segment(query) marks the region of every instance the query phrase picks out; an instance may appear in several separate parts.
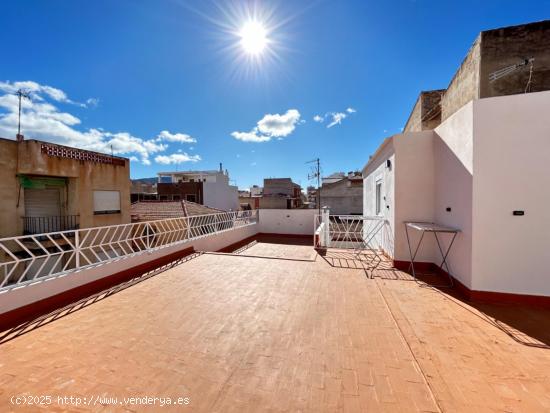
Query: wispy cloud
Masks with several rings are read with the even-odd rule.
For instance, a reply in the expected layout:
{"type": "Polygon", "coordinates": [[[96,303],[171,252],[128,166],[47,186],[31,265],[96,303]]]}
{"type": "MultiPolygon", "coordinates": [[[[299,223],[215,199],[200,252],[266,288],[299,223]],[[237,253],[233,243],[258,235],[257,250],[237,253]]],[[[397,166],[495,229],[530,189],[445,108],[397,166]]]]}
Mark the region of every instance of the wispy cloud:
{"type": "Polygon", "coordinates": [[[197,162],[201,160],[201,157],[198,155],[189,155],[184,152],[182,153],[176,153],[168,155],[159,155],[155,157],[155,162],[162,164],[178,164],[188,162],[197,162]]]}
{"type": "Polygon", "coordinates": [[[301,115],[297,109],[289,109],[285,114],[266,114],[262,119],[258,121],[256,126],[250,132],[242,132],[236,131],[231,133],[231,136],[239,140],[246,142],[265,142],[269,141],[273,138],[283,138],[291,134],[295,129],[300,120],[301,115]]]}
{"type": "Polygon", "coordinates": [[[151,139],[143,139],[126,132],[112,132],[99,128],[80,129],[81,120],[76,116],[68,112],[59,109],[58,105],[63,104],[76,105],[82,107],[90,107],[98,104],[98,99],[92,98],[88,99],[84,105],[70,99],[65,92],[60,89],[30,81],[21,82],[0,82],[0,135],[6,138],[15,136],[17,129],[18,98],[13,94],[20,88],[32,92],[31,99],[22,101],[22,132],[30,137],[70,146],[106,153],[111,153],[129,156],[134,162],[139,158],[142,164],[151,165],[150,155],[168,150],[167,142],[184,141],[188,135],[163,131],[155,138],[151,139]],[[158,136],[163,137],[158,141],[158,136]]]}
{"type": "Polygon", "coordinates": [[[155,140],[158,141],[179,142],[180,143],[196,143],[197,141],[196,139],[187,134],[181,133],[175,133],[173,134],[166,130],[162,130],[159,134],[155,140]]]}
{"type": "Polygon", "coordinates": [[[340,125],[344,119],[346,119],[348,116],[357,112],[355,108],[349,107],[345,111],[339,112],[328,112],[323,115],[316,114],[313,118],[314,121],[318,123],[322,123],[326,120],[330,120],[326,127],[330,128],[336,125],[340,125]]]}

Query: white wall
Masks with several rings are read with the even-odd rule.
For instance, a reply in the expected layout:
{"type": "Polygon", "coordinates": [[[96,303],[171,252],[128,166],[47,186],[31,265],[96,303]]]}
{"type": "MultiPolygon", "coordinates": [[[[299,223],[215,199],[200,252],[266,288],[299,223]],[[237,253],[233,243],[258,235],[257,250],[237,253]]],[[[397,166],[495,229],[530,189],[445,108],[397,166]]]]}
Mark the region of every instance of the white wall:
{"type": "Polygon", "coordinates": [[[386,253],[392,257],[394,256],[394,238],[395,218],[394,214],[395,208],[394,196],[395,196],[394,178],[395,154],[393,143],[393,136],[383,143],[383,145],[380,151],[363,170],[363,216],[376,216],[376,183],[380,180],[382,184],[381,215],[387,220],[387,224],[383,231],[376,237],[373,244],[383,249],[386,253]],[[391,163],[391,168],[387,168],[386,163],[389,159],[391,163]]]}
{"type": "MultiPolygon", "coordinates": [[[[473,158],[473,103],[471,102],[461,108],[435,129],[434,149],[435,163],[435,207],[434,219],[436,223],[456,228],[461,230],[456,239],[448,258],[449,268],[454,277],[467,287],[472,289],[472,238],[473,234],[472,221],[473,195],[473,175],[474,171],[473,158]],[[451,208],[450,212],[445,210],[451,208]]],[[[452,237],[442,233],[441,238],[446,249],[452,237]]],[[[434,250],[437,265],[440,265],[441,261],[439,252],[434,250]]]]}
{"type": "Polygon", "coordinates": [[[259,232],[264,233],[289,234],[294,235],[311,235],[313,239],[314,229],[314,218],[318,211],[317,209],[259,209],[259,232]]]}
{"type": "Polygon", "coordinates": [[[474,102],[474,196],[473,289],[550,296],[550,92],[543,92],[485,99],[474,102]],[[525,216],[513,216],[513,210],[525,210],[525,216]]]}
{"type": "Polygon", "coordinates": [[[221,180],[214,182],[203,182],[203,197],[204,205],[214,208],[216,208],[227,211],[231,210],[235,211],[239,209],[238,192],[238,188],[235,186],[231,186],[221,180]]]}
{"type": "MultiPolygon", "coordinates": [[[[410,261],[410,255],[407,242],[404,221],[423,221],[432,222],[434,218],[434,203],[435,199],[434,188],[435,177],[434,148],[434,131],[423,131],[421,132],[409,132],[394,136],[395,158],[395,226],[394,230],[395,244],[395,259],[401,261],[410,261]]],[[[425,234],[424,239],[415,260],[421,262],[436,262],[434,254],[435,243],[432,234],[425,234]]],[[[416,246],[422,234],[418,231],[409,230],[412,249],[416,246]]]]}

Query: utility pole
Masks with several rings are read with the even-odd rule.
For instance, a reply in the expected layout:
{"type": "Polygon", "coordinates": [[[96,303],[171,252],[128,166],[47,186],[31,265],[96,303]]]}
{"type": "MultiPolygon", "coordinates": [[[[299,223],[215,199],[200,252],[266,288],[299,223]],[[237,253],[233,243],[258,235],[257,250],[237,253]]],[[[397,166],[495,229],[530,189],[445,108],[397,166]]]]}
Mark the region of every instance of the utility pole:
{"type": "Polygon", "coordinates": [[[320,160],[321,159],[317,158],[313,160],[306,163],[311,164],[311,163],[315,164],[316,168],[313,173],[307,175],[309,180],[317,178],[317,200],[319,217],[321,214],[321,192],[320,179],[321,175],[320,164],[320,160]]]}
{"type": "Polygon", "coordinates": [[[21,140],[22,139],[21,130],[21,116],[22,102],[22,98],[25,98],[30,100],[30,92],[26,91],[22,89],[20,89],[14,94],[18,96],[18,128],[17,137],[16,135],[17,140],[21,140]]]}

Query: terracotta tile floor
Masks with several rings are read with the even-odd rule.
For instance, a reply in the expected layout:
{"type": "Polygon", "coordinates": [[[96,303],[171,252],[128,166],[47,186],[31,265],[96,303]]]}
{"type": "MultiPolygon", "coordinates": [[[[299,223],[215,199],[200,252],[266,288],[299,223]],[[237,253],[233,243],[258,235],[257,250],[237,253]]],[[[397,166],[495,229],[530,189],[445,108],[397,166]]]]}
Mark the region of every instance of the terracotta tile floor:
{"type": "MultiPolygon", "coordinates": [[[[373,280],[366,277],[364,270],[334,267],[324,258],[309,262],[205,254],[0,345],[0,411],[26,411],[9,404],[9,397],[14,394],[130,397],[128,396],[190,397],[189,406],[155,407],[125,406],[126,411],[201,411],[208,412],[307,411],[316,412],[445,411],[468,412],[493,411],[548,411],[550,407],[550,350],[546,349],[550,312],[494,307],[474,308],[436,290],[423,287],[405,277],[388,277],[384,268],[373,280]],[[489,321],[507,314],[508,329],[500,329],[489,321]],[[537,321],[539,326],[524,330],[519,314],[537,321]]],[[[51,411],[124,411],[121,406],[72,407],[52,405],[51,411]]],[[[261,251],[268,254],[270,244],[264,244],[261,251]]],[[[279,254],[281,246],[274,246],[273,254],[279,254]]],[[[286,245],[290,255],[294,247],[286,245]]]]}

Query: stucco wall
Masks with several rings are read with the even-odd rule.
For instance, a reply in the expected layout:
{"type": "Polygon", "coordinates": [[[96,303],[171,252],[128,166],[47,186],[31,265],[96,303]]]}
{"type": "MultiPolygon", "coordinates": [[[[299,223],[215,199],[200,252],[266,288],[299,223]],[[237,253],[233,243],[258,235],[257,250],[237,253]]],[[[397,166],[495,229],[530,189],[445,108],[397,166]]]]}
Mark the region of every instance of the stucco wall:
{"type": "Polygon", "coordinates": [[[239,210],[238,189],[234,186],[230,186],[225,182],[219,180],[215,182],[203,182],[204,205],[226,211],[232,210],[233,211],[239,210]]]}
{"type": "Polygon", "coordinates": [[[348,179],[341,179],[343,180],[330,184],[323,185],[321,189],[321,206],[324,207],[326,206],[330,208],[330,213],[343,215],[350,214],[357,214],[361,215],[363,212],[363,189],[362,185],[354,184],[353,187],[348,179]]]}
{"type": "Polygon", "coordinates": [[[363,170],[363,215],[369,217],[376,216],[376,183],[380,180],[382,184],[381,215],[386,219],[387,223],[383,231],[376,236],[374,240],[373,246],[377,246],[382,249],[390,256],[394,257],[394,240],[395,218],[394,214],[395,208],[394,170],[395,160],[395,153],[393,143],[394,136],[388,139],[390,140],[385,141],[380,151],[363,170]],[[386,160],[390,160],[392,167],[387,169],[386,160]]]}
{"type": "Polygon", "coordinates": [[[500,29],[481,32],[480,98],[524,93],[529,77],[529,66],[525,66],[493,82],[489,82],[489,75],[495,71],[519,63],[526,58],[535,58],[534,62],[531,88],[532,92],[550,90],[550,20],[525,25],[515,26],[500,29]]]}
{"type": "Polygon", "coordinates": [[[264,233],[290,234],[295,235],[311,235],[313,240],[314,228],[314,218],[318,211],[317,209],[294,209],[290,210],[284,209],[259,209],[259,232],[264,233]]]}
{"type": "Polygon", "coordinates": [[[464,105],[470,101],[479,98],[480,57],[480,36],[474,42],[463,62],[451,81],[444,95],[441,100],[442,113],[441,114],[441,120],[444,121],[464,105]]]}
{"type": "Polygon", "coordinates": [[[485,99],[474,102],[474,202],[473,287],[477,290],[496,291],[550,296],[550,189],[550,119],[547,112],[550,107],[550,92],[535,93],[485,99]],[[513,210],[525,210],[525,216],[513,216],[513,210]]]}
{"type": "Polygon", "coordinates": [[[130,222],[130,194],[129,161],[125,159],[125,165],[123,166],[60,158],[41,153],[41,141],[27,140],[19,143],[11,140],[0,139],[0,192],[3,196],[0,208],[2,223],[0,227],[0,237],[22,235],[22,223],[21,217],[25,215],[24,202],[24,190],[19,191],[18,174],[69,178],[66,193],[62,196],[67,198],[67,202],[62,205],[64,214],[80,214],[80,228],[108,225],[113,225],[130,222]],[[121,214],[93,215],[93,190],[120,190],[121,214]]]}
{"type": "Polygon", "coordinates": [[[24,203],[20,199],[18,207],[19,186],[16,174],[17,162],[17,142],[10,140],[0,139],[0,233],[0,237],[7,237],[22,234],[22,229],[23,223],[20,217],[24,215],[24,203]]]}
{"type": "MultiPolygon", "coordinates": [[[[472,284],[472,238],[473,234],[472,221],[473,195],[473,103],[470,102],[450,117],[435,130],[434,146],[435,168],[435,200],[434,219],[437,223],[460,229],[448,259],[449,268],[454,277],[471,289],[472,284]]],[[[444,247],[448,247],[451,237],[447,235],[441,235],[444,247]]],[[[436,250],[434,252],[439,260],[438,264],[442,263],[436,250]]]]}
{"type": "MultiPolygon", "coordinates": [[[[405,221],[433,221],[435,196],[433,188],[435,180],[434,171],[435,166],[434,157],[434,131],[425,131],[421,132],[411,132],[394,136],[395,160],[395,212],[394,236],[395,252],[395,260],[409,261],[410,257],[404,224],[405,221]]],[[[434,241],[432,235],[427,233],[415,260],[425,262],[434,262],[434,241]]],[[[416,245],[421,235],[418,231],[411,230],[409,233],[412,246],[416,245]]]]}

